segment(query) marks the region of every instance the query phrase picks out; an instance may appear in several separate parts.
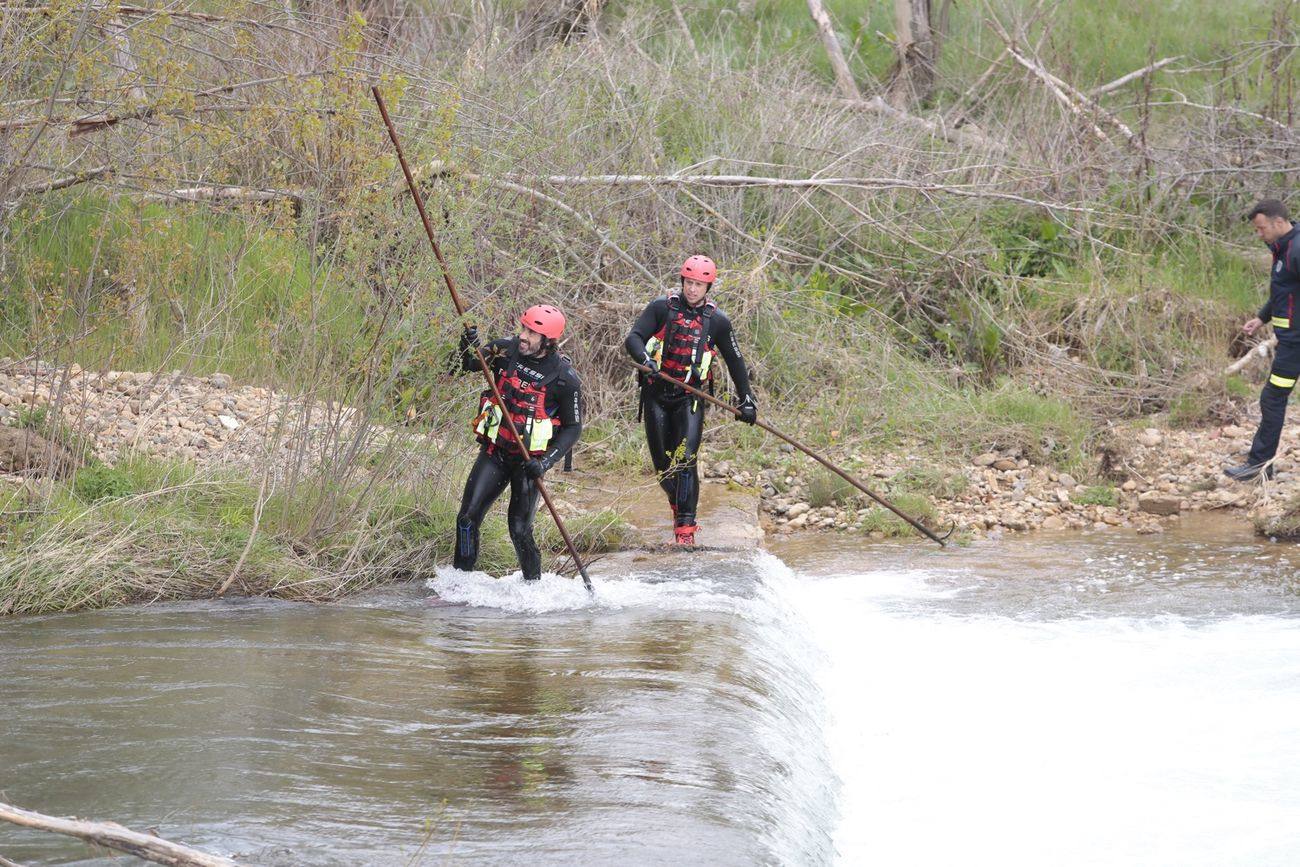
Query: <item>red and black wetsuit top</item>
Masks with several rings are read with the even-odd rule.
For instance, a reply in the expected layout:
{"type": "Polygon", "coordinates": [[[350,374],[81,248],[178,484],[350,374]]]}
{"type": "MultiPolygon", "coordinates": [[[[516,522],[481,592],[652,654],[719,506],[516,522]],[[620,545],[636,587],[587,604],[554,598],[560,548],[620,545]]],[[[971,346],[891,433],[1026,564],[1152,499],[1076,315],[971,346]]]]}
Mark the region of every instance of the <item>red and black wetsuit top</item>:
{"type": "MultiPolygon", "coordinates": [[[[494,375],[505,406],[522,435],[527,438],[529,429],[539,421],[551,421],[554,432],[543,450],[533,452],[548,470],[569,451],[581,436],[581,382],[566,358],[553,351],[540,358],[522,355],[518,349],[518,337],[494,340],[481,349],[494,375]]],[[[503,423],[487,446],[490,452],[519,458],[521,450],[515,443],[507,425],[503,423]]],[[[462,368],[467,371],[479,371],[478,359],[462,339],[462,368]]],[[[491,402],[491,391],[486,391],[484,396],[491,402]]]]}
{"type": "MultiPolygon", "coordinates": [[[[647,342],[656,337],[663,343],[660,366],[664,374],[683,380],[687,371],[699,364],[704,353],[716,350],[725,361],[738,399],[752,398],[749,375],[729,318],[715,305],[707,300],[698,307],[691,308],[679,294],[673,294],[652,301],[638,317],[625,340],[625,349],[635,362],[641,363],[648,357],[647,342]]],[[[686,392],[657,378],[650,386],[649,394],[661,400],[685,396],[686,392]]]]}

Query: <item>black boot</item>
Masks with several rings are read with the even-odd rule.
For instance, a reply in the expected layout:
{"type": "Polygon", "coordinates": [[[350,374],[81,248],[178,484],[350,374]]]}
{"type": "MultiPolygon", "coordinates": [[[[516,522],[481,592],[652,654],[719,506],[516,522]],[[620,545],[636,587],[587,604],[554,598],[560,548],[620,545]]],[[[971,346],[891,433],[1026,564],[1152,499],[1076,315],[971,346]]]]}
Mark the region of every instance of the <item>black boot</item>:
{"type": "Polygon", "coordinates": [[[1266,465],[1252,465],[1248,463],[1223,470],[1224,474],[1233,480],[1243,482],[1252,481],[1263,475],[1265,479],[1270,480],[1274,478],[1275,472],[1274,465],[1270,463],[1266,465]]]}

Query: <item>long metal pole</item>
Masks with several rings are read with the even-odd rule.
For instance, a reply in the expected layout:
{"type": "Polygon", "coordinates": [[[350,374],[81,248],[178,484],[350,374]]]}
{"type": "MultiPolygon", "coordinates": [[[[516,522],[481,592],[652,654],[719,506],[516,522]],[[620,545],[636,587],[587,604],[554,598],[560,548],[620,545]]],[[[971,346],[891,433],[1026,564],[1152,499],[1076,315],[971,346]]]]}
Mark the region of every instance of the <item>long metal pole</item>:
{"type": "MultiPolygon", "coordinates": [[[[441,268],[442,276],[458,314],[463,317],[465,308],[456,289],[449,268],[437,241],[420,192],[416,184],[400,143],[397,131],[390,117],[378,86],[372,86],[372,93],[393,144],[410,191],[435,256],[441,268]]],[[[571,557],[588,591],[594,593],[592,582],[562,519],[551,499],[542,479],[537,478],[535,484],[561,535],[571,557]]],[[[504,408],[504,403],[488,364],[478,346],[473,346],[478,362],[495,400],[504,408]]],[[[502,411],[503,421],[523,453],[523,442],[509,413],[502,411]]]]}
{"type": "MultiPolygon", "coordinates": [[[[941,546],[946,546],[946,539],[952,530],[942,538],[918,521],[905,513],[888,501],[876,494],[854,477],[813,450],[792,437],[761,421],[755,421],[757,426],[790,444],[842,478],[876,502],[893,512],[921,533],[941,546]]],[[[676,379],[660,371],[656,371],[656,375],[661,379],[738,416],[742,410],[716,398],[708,393],[676,379]]],[[[644,373],[650,374],[651,369],[628,358],[629,363],[644,373]]]]}

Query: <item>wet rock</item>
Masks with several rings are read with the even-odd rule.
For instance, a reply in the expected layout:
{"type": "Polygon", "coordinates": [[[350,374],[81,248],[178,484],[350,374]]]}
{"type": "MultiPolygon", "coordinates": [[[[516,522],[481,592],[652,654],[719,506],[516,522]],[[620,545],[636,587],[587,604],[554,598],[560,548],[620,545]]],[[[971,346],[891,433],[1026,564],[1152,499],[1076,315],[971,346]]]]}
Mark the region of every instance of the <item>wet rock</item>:
{"type": "Polygon", "coordinates": [[[1041,528],[1045,530],[1060,530],[1065,528],[1066,523],[1061,517],[1053,515],[1044,519],[1041,524],[1041,528]]]}
{"type": "Polygon", "coordinates": [[[1139,510],[1146,513],[1163,516],[1176,515],[1181,511],[1181,499],[1175,496],[1153,491],[1140,495],[1138,500],[1139,510]]]}

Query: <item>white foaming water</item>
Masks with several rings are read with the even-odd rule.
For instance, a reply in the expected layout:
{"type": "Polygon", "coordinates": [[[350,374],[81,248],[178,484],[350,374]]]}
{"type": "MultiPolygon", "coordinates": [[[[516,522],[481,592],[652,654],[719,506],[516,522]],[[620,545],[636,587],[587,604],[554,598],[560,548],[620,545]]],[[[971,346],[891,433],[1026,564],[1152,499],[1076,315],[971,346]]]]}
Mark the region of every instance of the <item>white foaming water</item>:
{"type": "Polygon", "coordinates": [[[646,577],[634,574],[614,578],[599,576],[594,580],[594,593],[589,593],[581,580],[544,572],[539,582],[524,582],[519,572],[499,579],[479,571],[465,572],[449,567],[438,567],[434,577],[425,584],[446,602],[495,609],[513,613],[539,614],[588,609],[612,609],[648,607],[676,610],[683,608],[699,611],[731,611],[746,602],[724,592],[711,580],[699,578],[648,581],[646,577]]]}
{"type": "Polygon", "coordinates": [[[926,597],[946,597],[927,588],[924,573],[882,572],[802,579],[792,600],[825,655],[816,673],[830,716],[827,740],[833,766],[842,782],[835,846],[841,864],[938,865],[1295,865],[1300,860],[1300,624],[1295,618],[1253,615],[1192,624],[1172,617],[1023,621],[991,616],[959,617],[927,610],[926,597]]]}

